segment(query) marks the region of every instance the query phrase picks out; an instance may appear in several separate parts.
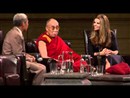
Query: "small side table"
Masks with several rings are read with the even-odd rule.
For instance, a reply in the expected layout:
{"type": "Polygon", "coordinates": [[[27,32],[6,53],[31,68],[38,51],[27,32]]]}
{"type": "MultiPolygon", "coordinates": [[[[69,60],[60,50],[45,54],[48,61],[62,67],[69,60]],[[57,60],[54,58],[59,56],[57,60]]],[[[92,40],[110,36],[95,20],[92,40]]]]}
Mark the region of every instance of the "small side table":
{"type": "Polygon", "coordinates": [[[42,84],[43,85],[91,85],[91,83],[87,78],[88,74],[84,73],[80,73],[76,72],[77,73],[73,72],[75,73],[71,73],[59,74],[53,74],[47,73],[42,76],[44,76],[44,80],[42,84]]]}

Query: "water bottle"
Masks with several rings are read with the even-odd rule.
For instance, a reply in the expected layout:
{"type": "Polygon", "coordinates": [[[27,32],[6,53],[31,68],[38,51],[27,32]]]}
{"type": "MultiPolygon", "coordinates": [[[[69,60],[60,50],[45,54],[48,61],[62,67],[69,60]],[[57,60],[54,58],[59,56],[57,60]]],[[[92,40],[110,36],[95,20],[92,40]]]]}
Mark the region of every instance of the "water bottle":
{"type": "Polygon", "coordinates": [[[73,52],[71,51],[69,51],[68,55],[69,53],[69,57],[68,68],[68,72],[71,73],[73,72],[73,65],[74,61],[73,58],[73,54],[72,56],[73,52]]]}
{"type": "Polygon", "coordinates": [[[84,60],[85,59],[81,58],[80,63],[80,73],[84,73],[84,62],[83,64],[84,60]]]}

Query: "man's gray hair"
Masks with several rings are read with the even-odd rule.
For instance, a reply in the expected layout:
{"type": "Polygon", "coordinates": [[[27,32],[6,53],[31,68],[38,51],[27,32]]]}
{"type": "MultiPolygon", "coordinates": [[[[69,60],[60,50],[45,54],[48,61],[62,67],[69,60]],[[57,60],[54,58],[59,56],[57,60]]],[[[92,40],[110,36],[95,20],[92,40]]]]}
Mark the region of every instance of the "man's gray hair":
{"type": "Polygon", "coordinates": [[[22,22],[26,21],[27,19],[28,21],[27,15],[23,13],[18,13],[14,15],[13,20],[13,24],[16,26],[20,26],[22,22]]]}

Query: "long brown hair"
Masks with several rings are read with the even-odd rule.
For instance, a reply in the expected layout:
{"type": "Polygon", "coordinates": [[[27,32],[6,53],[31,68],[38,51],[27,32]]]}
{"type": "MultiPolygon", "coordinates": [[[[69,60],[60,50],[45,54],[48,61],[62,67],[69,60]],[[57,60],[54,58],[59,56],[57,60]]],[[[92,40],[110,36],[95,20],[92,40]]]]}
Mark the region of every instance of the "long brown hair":
{"type": "MultiPolygon", "coordinates": [[[[99,31],[94,31],[94,27],[92,23],[92,31],[90,36],[91,42],[95,45],[101,45],[103,47],[110,47],[111,45],[111,32],[109,20],[107,16],[103,14],[98,14],[100,15],[96,15],[98,16],[94,19],[96,19],[96,18],[100,20],[100,27],[99,31]]],[[[93,22],[94,24],[94,21],[93,22]]]]}

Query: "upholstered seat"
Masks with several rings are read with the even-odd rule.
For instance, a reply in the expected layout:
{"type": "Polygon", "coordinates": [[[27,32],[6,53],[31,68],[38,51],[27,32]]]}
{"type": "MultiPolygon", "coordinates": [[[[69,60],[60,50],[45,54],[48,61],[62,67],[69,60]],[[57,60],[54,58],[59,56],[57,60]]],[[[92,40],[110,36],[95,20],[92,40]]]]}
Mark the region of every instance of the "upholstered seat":
{"type": "Polygon", "coordinates": [[[0,30],[0,54],[2,54],[2,50],[3,38],[3,32],[4,31],[0,30]]]}
{"type": "MultiPolygon", "coordinates": [[[[30,41],[26,41],[25,43],[26,53],[28,53],[34,56],[35,57],[37,62],[40,63],[44,64],[46,66],[47,72],[50,72],[50,66],[49,68],[50,63],[55,63],[56,61],[50,58],[43,58],[41,57],[35,42],[36,42],[36,39],[34,39],[30,41]]],[[[71,42],[70,42],[66,40],[63,41],[66,43],[70,48],[71,46],[71,42]]]]}
{"type": "Polygon", "coordinates": [[[11,55],[2,55],[2,49],[3,41],[4,37],[3,32],[4,31],[0,30],[0,85],[22,85],[29,84],[29,75],[26,69],[26,65],[25,56],[23,54],[11,55]]]}
{"type": "MultiPolygon", "coordinates": [[[[39,53],[38,49],[36,45],[36,39],[34,39],[32,40],[26,41],[25,44],[26,52],[29,53],[39,53]]],[[[63,41],[66,43],[70,48],[71,46],[71,42],[70,42],[66,40],[63,41]]]]}
{"type": "MultiPolygon", "coordinates": [[[[88,51],[88,37],[90,34],[90,30],[84,30],[83,32],[84,40],[85,54],[89,54],[88,51]]],[[[123,58],[126,63],[128,63],[129,66],[130,64],[130,55],[122,55],[123,58]]],[[[115,28],[113,31],[113,33],[115,36],[116,38],[117,36],[117,32],[115,28]]]]}
{"type": "Polygon", "coordinates": [[[3,33],[0,29],[0,85],[31,85],[32,83],[33,77],[34,79],[34,74],[31,73],[26,67],[26,60],[24,54],[10,55],[2,55],[2,48],[4,36],[3,37],[3,33]]]}
{"type": "Polygon", "coordinates": [[[4,36],[3,37],[3,32],[4,31],[0,30],[0,85],[20,85],[20,67],[19,69],[21,62],[22,61],[17,60],[16,56],[12,55],[2,55],[2,48],[4,36]]]}
{"type": "Polygon", "coordinates": [[[4,31],[0,30],[0,85],[20,85],[21,84],[20,79],[20,73],[21,75],[20,69],[21,61],[16,58],[16,56],[12,55],[2,55],[2,48],[4,36],[3,37],[3,32],[4,31]]]}
{"type": "MultiPolygon", "coordinates": [[[[36,39],[32,39],[34,40],[25,41],[26,54],[27,53],[28,53],[34,56],[35,56],[36,59],[39,63],[39,58],[41,57],[39,53],[38,49],[36,45],[36,39]]],[[[70,42],[66,40],[63,41],[66,43],[70,48],[71,46],[71,42],[70,42]]]]}
{"type": "Polygon", "coordinates": [[[34,74],[32,74],[28,69],[27,71],[26,64],[26,60],[24,54],[17,54],[15,55],[0,55],[0,85],[32,85],[32,81],[34,76],[34,74]]]}

